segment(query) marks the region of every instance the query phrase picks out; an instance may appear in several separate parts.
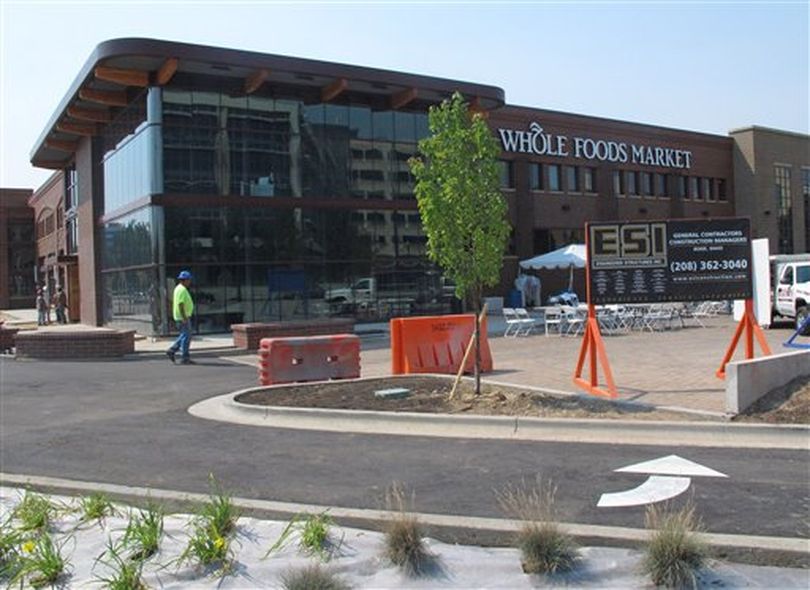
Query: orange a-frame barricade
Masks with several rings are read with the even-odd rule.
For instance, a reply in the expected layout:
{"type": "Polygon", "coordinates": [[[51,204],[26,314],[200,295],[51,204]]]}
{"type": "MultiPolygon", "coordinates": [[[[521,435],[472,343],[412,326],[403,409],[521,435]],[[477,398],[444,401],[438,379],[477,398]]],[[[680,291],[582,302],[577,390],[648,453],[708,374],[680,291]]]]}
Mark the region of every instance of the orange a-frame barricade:
{"type": "MultiPolygon", "coordinates": [[[[595,307],[591,302],[590,273],[590,264],[586,261],[586,291],[588,310],[588,316],[586,322],[585,329],[573,380],[574,384],[591,394],[617,399],[618,395],[596,315],[595,307]],[[607,387],[607,389],[599,388],[598,369],[598,363],[601,363],[607,387]],[[581,376],[587,356],[589,360],[589,379],[585,379],[581,376]]],[[[585,232],[586,258],[590,250],[588,231],[585,232]]]]}
{"type": "Polygon", "coordinates": [[[730,344],[721,363],[720,368],[716,371],[716,376],[721,379],[725,379],[725,368],[727,364],[733,356],[744,331],[745,333],[745,351],[747,360],[755,358],[754,349],[754,336],[755,336],[764,355],[769,356],[772,354],[763,332],[756,319],[753,308],[753,299],[746,299],[744,314],[740,321],[730,344]]]}

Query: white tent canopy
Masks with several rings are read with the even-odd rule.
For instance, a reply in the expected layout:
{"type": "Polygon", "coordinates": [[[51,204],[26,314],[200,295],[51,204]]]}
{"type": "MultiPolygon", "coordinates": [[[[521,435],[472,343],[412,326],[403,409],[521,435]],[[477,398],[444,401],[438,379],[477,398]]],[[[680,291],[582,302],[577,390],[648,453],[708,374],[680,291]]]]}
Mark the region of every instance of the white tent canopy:
{"type": "Polygon", "coordinates": [[[570,268],[569,285],[569,290],[572,290],[573,284],[573,268],[585,268],[586,264],[586,249],[584,244],[571,244],[553,251],[525,260],[519,262],[520,268],[537,270],[542,269],[557,269],[570,268]]]}

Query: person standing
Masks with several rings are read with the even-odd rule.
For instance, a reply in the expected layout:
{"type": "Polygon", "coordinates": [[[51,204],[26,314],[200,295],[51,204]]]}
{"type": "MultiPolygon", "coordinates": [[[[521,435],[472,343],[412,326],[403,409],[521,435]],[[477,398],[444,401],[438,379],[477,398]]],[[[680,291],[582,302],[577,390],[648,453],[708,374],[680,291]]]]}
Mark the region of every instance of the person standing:
{"type": "Polygon", "coordinates": [[[48,308],[48,303],[46,299],[45,293],[41,287],[37,287],[36,296],[37,320],[38,326],[42,326],[46,325],[47,316],[48,308]]]}
{"type": "Polygon", "coordinates": [[[67,324],[66,312],[67,298],[65,293],[62,287],[58,287],[54,300],[57,322],[60,324],[67,324]]]}
{"type": "Polygon", "coordinates": [[[179,332],[178,338],[165,353],[174,364],[178,350],[181,354],[181,364],[196,364],[190,359],[191,319],[194,309],[194,302],[188,289],[192,280],[192,274],[187,270],[182,270],[177,277],[178,282],[173,292],[173,301],[172,306],[173,316],[179,332]]]}

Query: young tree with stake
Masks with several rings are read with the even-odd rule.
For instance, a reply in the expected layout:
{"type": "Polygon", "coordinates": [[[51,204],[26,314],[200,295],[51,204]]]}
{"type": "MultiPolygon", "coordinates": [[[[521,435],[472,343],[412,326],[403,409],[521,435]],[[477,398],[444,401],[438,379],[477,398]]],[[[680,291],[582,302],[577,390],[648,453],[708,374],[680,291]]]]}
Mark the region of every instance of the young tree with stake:
{"type": "Polygon", "coordinates": [[[475,392],[480,395],[480,312],[484,287],[498,284],[502,259],[511,228],[506,218],[507,206],[500,190],[499,146],[480,113],[472,113],[461,95],[455,92],[452,98],[429,110],[429,136],[419,142],[419,156],[409,160],[411,170],[416,179],[415,191],[424,230],[427,237],[428,258],[440,265],[447,276],[455,282],[457,296],[470,302],[475,310],[475,392]]]}

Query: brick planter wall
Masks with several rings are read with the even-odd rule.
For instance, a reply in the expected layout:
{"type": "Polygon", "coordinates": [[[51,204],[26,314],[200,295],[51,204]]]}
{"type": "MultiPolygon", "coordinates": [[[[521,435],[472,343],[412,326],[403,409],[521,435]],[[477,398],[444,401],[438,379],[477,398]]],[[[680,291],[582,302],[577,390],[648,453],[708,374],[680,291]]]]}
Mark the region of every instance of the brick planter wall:
{"type": "Polygon", "coordinates": [[[12,328],[5,328],[0,325],[0,353],[7,351],[13,348],[14,344],[15,336],[19,330],[12,328]]]}
{"type": "Polygon", "coordinates": [[[324,318],[320,319],[281,322],[236,324],[231,325],[235,347],[251,351],[258,350],[262,338],[292,337],[305,336],[315,336],[336,334],[353,333],[355,321],[350,318],[324,318]]]}
{"type": "Polygon", "coordinates": [[[15,340],[17,358],[58,359],[78,359],[111,358],[119,357],[134,352],[134,331],[95,330],[81,331],[65,331],[51,332],[24,331],[17,333],[15,340]]]}

